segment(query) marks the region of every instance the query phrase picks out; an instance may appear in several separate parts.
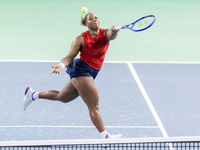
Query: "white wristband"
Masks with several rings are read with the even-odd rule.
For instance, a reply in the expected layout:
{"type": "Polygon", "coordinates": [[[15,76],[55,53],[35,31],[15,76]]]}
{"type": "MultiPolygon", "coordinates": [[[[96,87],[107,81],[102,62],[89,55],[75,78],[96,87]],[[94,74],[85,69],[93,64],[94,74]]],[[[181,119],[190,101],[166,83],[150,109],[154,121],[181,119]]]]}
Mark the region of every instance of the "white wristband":
{"type": "Polygon", "coordinates": [[[63,69],[65,66],[63,63],[60,63],[58,64],[62,66],[63,69]]]}

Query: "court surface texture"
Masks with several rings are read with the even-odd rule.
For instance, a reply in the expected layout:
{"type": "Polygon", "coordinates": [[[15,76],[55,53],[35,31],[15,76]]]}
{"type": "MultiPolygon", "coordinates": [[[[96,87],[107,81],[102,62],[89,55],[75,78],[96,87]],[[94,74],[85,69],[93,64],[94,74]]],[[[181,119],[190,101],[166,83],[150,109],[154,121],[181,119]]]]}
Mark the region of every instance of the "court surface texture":
{"type": "MultiPolygon", "coordinates": [[[[196,63],[124,63],[116,63],[106,62],[95,81],[100,97],[100,111],[107,130],[112,134],[122,133],[124,138],[150,137],[196,136],[200,134],[200,130],[198,127],[200,123],[199,107],[200,71],[200,64],[196,63]]],[[[0,62],[0,79],[1,85],[0,96],[0,103],[1,107],[0,114],[0,129],[1,135],[0,140],[32,140],[83,139],[98,138],[100,137],[90,120],[87,108],[80,97],[69,103],[64,103],[40,99],[35,101],[28,107],[26,111],[22,110],[22,102],[25,88],[29,86],[38,91],[43,91],[51,89],[56,89],[61,90],[68,81],[70,76],[63,70],[61,74],[50,74],[51,66],[56,64],[56,62],[10,62],[0,62]]]]}

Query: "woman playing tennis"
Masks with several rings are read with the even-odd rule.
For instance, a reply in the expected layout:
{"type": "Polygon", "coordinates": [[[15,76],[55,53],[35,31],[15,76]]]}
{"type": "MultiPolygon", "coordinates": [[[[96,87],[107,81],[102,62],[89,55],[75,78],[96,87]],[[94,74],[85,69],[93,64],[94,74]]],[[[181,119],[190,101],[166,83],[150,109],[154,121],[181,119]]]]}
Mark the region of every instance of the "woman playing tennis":
{"type": "Polygon", "coordinates": [[[110,135],[105,129],[99,109],[99,96],[94,80],[101,68],[108,48],[110,40],[114,40],[117,36],[118,31],[114,25],[109,29],[104,29],[100,28],[100,22],[96,14],[92,13],[88,13],[81,21],[82,25],[88,27],[88,30],[84,32],[80,35],[75,38],[67,55],[62,59],[60,63],[52,67],[53,69],[50,73],[60,73],[64,67],[67,67],[67,72],[70,76],[70,80],[64,87],[61,91],[54,90],[50,90],[42,92],[38,92],[34,91],[31,87],[26,87],[25,94],[23,104],[24,111],[30,103],[36,99],[40,98],[59,101],[66,103],[71,101],[80,96],[86,104],[88,108],[91,120],[99,132],[102,138],[106,139],[107,138],[118,138],[122,136],[121,134],[117,135],[110,135]],[[80,51],[80,59],[74,59],[78,54],[80,51]]]}

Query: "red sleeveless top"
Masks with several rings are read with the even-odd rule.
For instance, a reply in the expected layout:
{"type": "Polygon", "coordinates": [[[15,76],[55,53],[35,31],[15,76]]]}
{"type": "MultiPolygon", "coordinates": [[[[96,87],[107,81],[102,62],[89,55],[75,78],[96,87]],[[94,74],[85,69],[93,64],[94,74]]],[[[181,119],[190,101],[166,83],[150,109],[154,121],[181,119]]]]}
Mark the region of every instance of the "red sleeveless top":
{"type": "Polygon", "coordinates": [[[96,38],[92,37],[89,32],[89,30],[82,33],[82,34],[84,38],[84,45],[81,49],[80,52],[80,59],[86,63],[93,68],[97,70],[101,69],[105,56],[105,52],[106,54],[109,44],[109,43],[104,34],[103,33],[104,29],[99,28],[101,29],[100,30],[96,38]]]}

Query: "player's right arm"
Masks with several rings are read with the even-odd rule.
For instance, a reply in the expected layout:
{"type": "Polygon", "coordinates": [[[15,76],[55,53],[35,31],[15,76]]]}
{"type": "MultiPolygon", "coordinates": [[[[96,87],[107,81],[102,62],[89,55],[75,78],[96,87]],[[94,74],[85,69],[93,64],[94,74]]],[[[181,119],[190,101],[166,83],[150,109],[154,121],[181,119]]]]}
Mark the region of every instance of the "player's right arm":
{"type": "Polygon", "coordinates": [[[119,30],[115,28],[118,27],[114,25],[109,29],[105,29],[104,32],[105,35],[108,39],[108,41],[113,40],[117,37],[118,33],[119,30]]]}
{"type": "Polygon", "coordinates": [[[84,40],[83,35],[78,35],[80,36],[76,37],[74,41],[72,42],[71,47],[67,55],[62,59],[60,63],[54,66],[52,66],[53,70],[52,69],[51,74],[53,73],[57,73],[59,74],[66,65],[67,67],[78,54],[80,50],[81,46],[82,48],[84,44],[84,40]]]}

